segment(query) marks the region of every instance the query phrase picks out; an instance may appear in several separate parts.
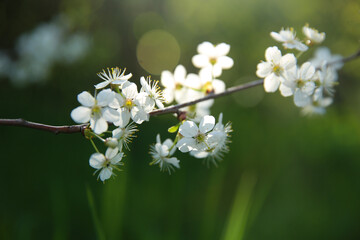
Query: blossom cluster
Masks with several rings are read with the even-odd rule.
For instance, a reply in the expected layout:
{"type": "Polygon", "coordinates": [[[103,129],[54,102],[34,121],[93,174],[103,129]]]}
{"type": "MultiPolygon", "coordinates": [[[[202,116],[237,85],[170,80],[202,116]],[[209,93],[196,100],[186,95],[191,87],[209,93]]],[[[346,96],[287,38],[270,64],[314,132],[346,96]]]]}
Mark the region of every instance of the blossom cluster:
{"type": "MultiPolygon", "coordinates": [[[[132,74],[117,67],[104,70],[97,74],[102,81],[95,85],[95,92],[94,96],[85,90],[76,96],[81,105],[72,110],[71,117],[77,123],[85,124],[86,128],[84,132],[86,138],[90,140],[96,152],[90,156],[89,165],[96,169],[95,173],[99,173],[98,177],[103,182],[115,174],[113,169],[120,170],[119,166],[123,166],[124,150],[130,150],[129,144],[138,130],[136,125],[150,120],[151,111],[165,109],[164,104],[177,103],[183,103],[198,99],[210,94],[222,92],[226,89],[223,81],[215,78],[220,76],[223,69],[228,69],[232,67],[233,61],[230,57],[226,56],[231,48],[228,44],[222,43],[215,46],[207,41],[198,46],[198,54],[193,57],[193,64],[200,69],[198,74],[187,74],[185,68],[181,65],[177,66],[174,73],[163,71],[161,77],[161,82],[165,89],[161,90],[158,81],[153,80],[149,77],[141,77],[139,82],[141,86],[140,92],[135,82],[131,82],[132,74]],[[97,139],[105,144],[106,149],[105,154],[101,153],[93,140],[97,139]],[[109,128],[114,128],[110,132],[109,128]]],[[[172,172],[176,168],[180,168],[180,160],[174,156],[177,149],[184,153],[188,152],[194,157],[207,159],[215,165],[228,150],[229,137],[232,130],[230,122],[224,125],[222,122],[223,116],[221,112],[217,124],[214,117],[210,115],[210,108],[215,100],[210,100],[199,103],[195,106],[179,109],[178,124],[169,128],[169,133],[176,133],[173,141],[169,138],[161,143],[160,134],[157,134],[156,143],[149,148],[152,159],[150,165],[158,164],[162,171],[172,172]]]]}
{"type": "Polygon", "coordinates": [[[304,37],[303,41],[296,37],[296,33],[293,28],[281,29],[280,32],[271,32],[270,34],[276,41],[281,42],[285,50],[298,52],[297,54],[291,53],[282,54],[281,50],[274,46],[267,48],[265,52],[265,60],[258,64],[256,73],[258,77],[264,78],[264,88],[266,92],[274,92],[279,89],[282,96],[286,97],[293,96],[294,103],[297,107],[301,107],[304,114],[321,114],[325,113],[325,108],[333,102],[334,86],[337,85],[338,76],[337,71],[342,67],[342,63],[338,61],[342,57],[339,55],[332,55],[328,49],[324,47],[318,48],[315,52],[315,56],[298,66],[298,60],[303,53],[314,46],[322,43],[325,39],[325,33],[320,33],[317,29],[310,28],[307,23],[302,30],[304,37]]]}

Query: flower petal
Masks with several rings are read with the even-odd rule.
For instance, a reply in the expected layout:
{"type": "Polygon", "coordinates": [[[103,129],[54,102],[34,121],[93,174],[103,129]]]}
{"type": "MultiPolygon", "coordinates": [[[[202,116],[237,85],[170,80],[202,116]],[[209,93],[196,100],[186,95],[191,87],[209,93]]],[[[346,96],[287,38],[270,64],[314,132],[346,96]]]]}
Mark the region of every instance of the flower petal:
{"type": "Polygon", "coordinates": [[[299,107],[303,107],[310,104],[311,102],[311,97],[307,94],[303,92],[299,89],[297,89],[294,94],[294,101],[295,105],[299,107]]]}
{"type": "Polygon", "coordinates": [[[215,52],[215,48],[213,44],[209,42],[206,41],[198,45],[197,49],[198,53],[205,55],[209,55],[209,53],[212,54],[215,52]]]}
{"type": "Polygon", "coordinates": [[[101,89],[104,88],[110,84],[110,81],[104,81],[100,83],[95,85],[96,90],[97,89],[101,89]]]}
{"type": "Polygon", "coordinates": [[[216,44],[215,51],[216,56],[220,57],[221,56],[227,55],[229,53],[230,49],[230,45],[225,43],[221,43],[217,45],[216,44]]]}
{"type": "Polygon", "coordinates": [[[257,67],[256,75],[261,78],[265,78],[267,76],[273,71],[273,67],[272,63],[268,62],[262,62],[258,64],[257,67]]]}
{"type": "Polygon", "coordinates": [[[114,122],[114,125],[123,128],[129,123],[131,115],[129,111],[128,110],[124,108],[120,108],[118,111],[120,116],[119,120],[116,122],[114,122]]]}
{"type": "Polygon", "coordinates": [[[193,65],[198,68],[201,68],[211,65],[211,64],[208,57],[204,55],[195,55],[194,57],[193,55],[192,61],[193,65]]]}
{"type": "Polygon", "coordinates": [[[105,119],[101,117],[102,118],[95,119],[97,120],[93,119],[95,120],[90,122],[92,123],[90,126],[96,134],[100,134],[106,131],[107,131],[108,127],[108,125],[105,119]]]}
{"type": "Polygon", "coordinates": [[[110,104],[114,99],[116,93],[109,89],[107,89],[99,92],[96,98],[97,100],[97,104],[100,106],[106,106],[110,104]]]}
{"type": "Polygon", "coordinates": [[[87,107],[80,106],[72,110],[71,115],[71,117],[75,122],[80,123],[84,123],[89,122],[91,114],[91,109],[87,107]]]}
{"type": "Polygon", "coordinates": [[[192,138],[189,138],[185,137],[181,139],[180,139],[176,145],[179,150],[184,153],[187,152],[191,151],[195,145],[196,144],[196,140],[192,138]]]}
{"type": "Polygon", "coordinates": [[[119,149],[117,148],[107,148],[106,152],[105,153],[105,157],[110,160],[111,159],[115,157],[119,151],[119,149]]]}
{"type": "Polygon", "coordinates": [[[227,56],[222,56],[218,58],[217,63],[217,64],[222,65],[220,66],[224,69],[229,69],[233,66],[234,62],[233,59],[227,56]]]}
{"type": "Polygon", "coordinates": [[[104,181],[110,178],[112,174],[112,168],[110,167],[105,167],[107,168],[103,168],[100,172],[99,176],[101,181],[104,181]]]}
{"type": "Polygon", "coordinates": [[[102,165],[105,161],[106,160],[104,155],[100,153],[95,153],[91,155],[89,161],[89,165],[94,168],[97,169],[103,168],[102,167],[102,165]]]}
{"type": "Polygon", "coordinates": [[[266,61],[269,62],[273,62],[275,64],[279,64],[280,62],[281,56],[281,52],[275,45],[274,47],[270,47],[266,49],[265,56],[266,61]]]}
{"type": "Polygon", "coordinates": [[[280,78],[273,73],[272,73],[264,79],[264,88],[266,92],[275,92],[278,88],[280,84],[280,78]]]}
{"type": "Polygon", "coordinates": [[[193,137],[197,135],[199,130],[197,126],[194,122],[190,121],[185,121],[180,127],[179,129],[179,133],[185,137],[193,137]]]}
{"type": "Polygon", "coordinates": [[[95,101],[94,97],[88,92],[84,91],[78,95],[77,98],[80,104],[84,105],[82,106],[90,107],[94,106],[95,102],[95,101]]]}
{"type": "Polygon", "coordinates": [[[205,133],[209,132],[210,131],[214,128],[215,124],[215,118],[213,116],[209,115],[205,116],[204,116],[201,121],[199,125],[200,132],[205,133]]]}

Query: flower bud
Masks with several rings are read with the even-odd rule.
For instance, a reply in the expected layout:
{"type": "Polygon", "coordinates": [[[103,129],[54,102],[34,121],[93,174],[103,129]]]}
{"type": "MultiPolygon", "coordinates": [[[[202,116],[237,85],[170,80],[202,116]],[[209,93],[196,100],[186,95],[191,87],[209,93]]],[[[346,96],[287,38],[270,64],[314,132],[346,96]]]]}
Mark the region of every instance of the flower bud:
{"type": "Polygon", "coordinates": [[[106,139],[104,143],[105,143],[106,146],[112,148],[116,148],[118,145],[118,140],[116,138],[110,137],[106,139]]]}

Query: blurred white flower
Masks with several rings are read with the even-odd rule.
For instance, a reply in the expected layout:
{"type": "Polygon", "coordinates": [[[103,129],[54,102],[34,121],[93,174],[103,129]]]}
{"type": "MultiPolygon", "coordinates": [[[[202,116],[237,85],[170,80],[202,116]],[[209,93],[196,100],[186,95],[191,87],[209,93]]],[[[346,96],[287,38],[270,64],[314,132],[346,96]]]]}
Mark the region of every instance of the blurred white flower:
{"type": "Polygon", "coordinates": [[[308,47],[299,40],[296,38],[296,34],[293,28],[288,28],[286,29],[281,29],[279,33],[275,32],[271,32],[270,34],[272,38],[279,42],[282,42],[285,49],[296,49],[300,51],[304,51],[308,50],[308,47]]]}
{"type": "Polygon", "coordinates": [[[296,71],[296,57],[292,54],[287,54],[282,57],[281,52],[275,45],[274,47],[270,47],[266,49],[265,56],[266,62],[262,62],[257,65],[257,69],[256,73],[259,78],[264,78],[264,88],[266,92],[275,92],[279,87],[280,83],[285,81],[286,76],[287,72],[292,72],[296,71]]]}
{"type": "Polygon", "coordinates": [[[302,66],[293,73],[288,73],[286,79],[280,87],[280,91],[282,95],[286,97],[294,94],[294,102],[296,106],[301,107],[308,105],[311,101],[311,96],[315,89],[315,67],[309,62],[305,62],[302,66]]]}
{"type": "Polygon", "coordinates": [[[221,43],[215,46],[209,42],[204,42],[198,45],[197,50],[199,54],[194,56],[192,59],[194,66],[200,68],[210,67],[212,71],[212,76],[217,77],[221,75],[223,69],[230,69],[234,63],[232,58],[226,56],[230,50],[230,45],[223,43],[221,43]]]}
{"type": "Polygon", "coordinates": [[[324,64],[325,62],[332,65],[330,66],[336,70],[340,70],[343,66],[345,64],[341,61],[342,57],[342,56],[338,54],[332,55],[330,50],[326,47],[320,47],[315,50],[314,58],[313,58],[309,60],[316,68],[321,68],[324,64]]]}
{"type": "Polygon", "coordinates": [[[108,148],[105,154],[105,157],[104,155],[100,153],[96,153],[92,154],[89,160],[89,165],[94,168],[97,169],[94,174],[100,171],[99,174],[98,178],[103,182],[108,179],[114,174],[113,171],[114,168],[118,170],[117,165],[122,165],[121,161],[124,154],[121,151],[120,153],[118,148],[108,148]]]}
{"type": "Polygon", "coordinates": [[[18,60],[8,62],[8,66],[6,70],[3,74],[11,80],[13,84],[20,86],[32,83],[44,82],[50,73],[52,66],[56,63],[65,63],[70,64],[78,60],[86,54],[90,47],[91,41],[89,36],[80,32],[71,32],[69,21],[65,15],[61,15],[54,18],[51,22],[38,25],[33,31],[22,34],[17,40],[15,49],[18,56],[18,60]]]}
{"type": "Polygon", "coordinates": [[[308,24],[306,24],[303,28],[302,30],[304,34],[306,37],[306,44],[309,45],[318,44],[322,43],[325,39],[325,32],[319,33],[319,31],[313,28],[310,28],[308,24]]]}
{"type": "Polygon", "coordinates": [[[156,144],[151,146],[150,153],[152,155],[153,161],[149,164],[151,165],[155,164],[159,164],[160,170],[163,171],[168,171],[169,175],[174,170],[174,166],[176,168],[180,168],[179,163],[180,161],[175,157],[171,157],[174,153],[176,151],[176,147],[174,145],[172,140],[170,139],[166,139],[162,144],[160,139],[160,135],[158,134],[156,138],[156,144]]]}

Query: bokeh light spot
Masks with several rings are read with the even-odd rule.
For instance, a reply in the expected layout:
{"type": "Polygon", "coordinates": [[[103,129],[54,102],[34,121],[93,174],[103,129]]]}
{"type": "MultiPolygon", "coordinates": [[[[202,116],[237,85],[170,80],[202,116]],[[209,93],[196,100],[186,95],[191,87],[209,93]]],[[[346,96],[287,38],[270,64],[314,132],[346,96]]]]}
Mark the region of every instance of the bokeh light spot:
{"type": "Polygon", "coordinates": [[[178,43],[174,36],[167,32],[163,30],[152,30],[143,35],[139,41],[137,48],[137,59],[142,68],[143,68],[148,72],[155,75],[160,75],[163,70],[173,70],[178,63],[180,56],[180,48],[178,43]]]}

